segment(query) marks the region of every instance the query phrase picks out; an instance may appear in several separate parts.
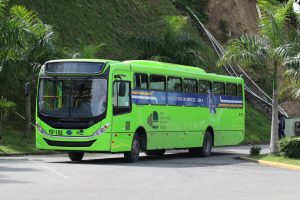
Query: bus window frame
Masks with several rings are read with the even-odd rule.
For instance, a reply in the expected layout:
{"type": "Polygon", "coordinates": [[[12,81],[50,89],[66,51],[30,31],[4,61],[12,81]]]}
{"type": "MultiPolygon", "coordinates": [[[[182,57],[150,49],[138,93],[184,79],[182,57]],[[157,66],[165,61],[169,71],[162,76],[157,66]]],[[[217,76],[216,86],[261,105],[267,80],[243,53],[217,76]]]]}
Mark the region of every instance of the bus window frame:
{"type": "Polygon", "coordinates": [[[244,91],[244,89],[243,84],[238,83],[237,86],[237,95],[235,96],[240,97],[244,98],[243,97],[244,93],[243,95],[244,91]],[[238,91],[239,93],[239,87],[241,89],[241,93],[239,95],[238,91]]]}
{"type": "Polygon", "coordinates": [[[203,94],[201,95],[205,94],[203,95],[210,93],[208,92],[212,91],[212,85],[213,85],[212,81],[204,79],[198,79],[198,94],[203,94]],[[207,93],[203,93],[199,91],[200,89],[199,84],[201,81],[205,82],[210,83],[210,86],[208,90],[207,89],[207,93]]]}
{"type": "MultiPolygon", "coordinates": [[[[113,103],[112,102],[113,107],[112,105],[113,116],[115,116],[131,113],[132,111],[132,94],[131,85],[131,81],[123,80],[115,80],[113,81],[112,94],[114,99],[114,89],[115,83],[120,82],[128,83],[129,85],[129,98],[130,104],[128,105],[130,105],[128,110],[126,111],[115,113],[115,107],[113,103]]],[[[124,108],[125,110],[125,107],[124,108]]]]}
{"type": "Polygon", "coordinates": [[[182,84],[183,89],[182,87],[183,93],[187,93],[198,94],[198,80],[197,79],[189,78],[184,78],[182,84]],[[196,92],[186,92],[184,88],[184,82],[185,80],[196,81],[196,92]]]}
{"type": "Polygon", "coordinates": [[[149,74],[149,80],[148,78],[149,84],[149,91],[148,89],[149,93],[151,91],[163,92],[165,93],[166,103],[164,104],[152,104],[150,99],[149,104],[149,105],[160,106],[165,106],[169,105],[167,103],[167,77],[164,75],[153,74],[149,74]],[[164,85],[164,90],[151,89],[150,86],[151,88],[151,77],[154,76],[160,76],[165,78],[164,85]]]}
{"type": "Polygon", "coordinates": [[[225,82],[219,81],[213,81],[212,84],[212,94],[222,96],[220,95],[225,95],[226,93],[226,87],[225,82]],[[223,93],[221,94],[216,94],[214,90],[214,85],[215,83],[219,83],[223,84],[223,93]]]}
{"type": "Polygon", "coordinates": [[[167,81],[166,76],[162,75],[150,74],[149,77],[148,82],[149,80],[149,91],[159,91],[164,92],[162,91],[166,92],[167,90],[166,91],[167,87],[166,85],[167,85],[166,81],[167,83],[166,79],[167,81]],[[165,78],[164,90],[152,89],[151,88],[151,77],[154,76],[160,76],[165,78]]]}
{"type": "Polygon", "coordinates": [[[181,77],[171,76],[167,76],[166,83],[167,83],[166,87],[167,91],[166,89],[167,94],[166,92],[167,97],[167,101],[166,105],[168,106],[181,107],[185,105],[175,105],[169,104],[168,99],[168,94],[169,92],[174,93],[181,94],[181,98],[183,94],[183,78],[181,77]],[[168,79],[171,78],[177,78],[181,80],[181,89],[180,93],[179,91],[169,91],[168,88],[168,79]]]}
{"type": "Polygon", "coordinates": [[[150,85],[149,78],[150,80],[149,75],[150,74],[144,73],[134,73],[133,76],[134,77],[133,80],[134,80],[133,85],[134,90],[145,90],[149,91],[150,85]],[[147,89],[137,88],[136,85],[136,76],[134,75],[146,75],[147,77],[147,89]]]}
{"type": "Polygon", "coordinates": [[[238,84],[237,83],[233,83],[227,82],[229,83],[225,83],[225,95],[227,96],[231,96],[234,97],[239,95],[237,95],[238,89],[238,84]],[[235,91],[235,95],[231,95],[227,94],[227,85],[235,85],[236,87],[235,91]]]}
{"type": "Polygon", "coordinates": [[[166,86],[166,87],[167,90],[165,91],[169,92],[178,93],[183,93],[183,79],[180,77],[172,76],[168,76],[166,80],[167,85],[166,86]],[[173,90],[169,91],[168,86],[168,82],[169,78],[176,78],[181,80],[181,91],[179,92],[180,91],[175,91],[173,90]]]}

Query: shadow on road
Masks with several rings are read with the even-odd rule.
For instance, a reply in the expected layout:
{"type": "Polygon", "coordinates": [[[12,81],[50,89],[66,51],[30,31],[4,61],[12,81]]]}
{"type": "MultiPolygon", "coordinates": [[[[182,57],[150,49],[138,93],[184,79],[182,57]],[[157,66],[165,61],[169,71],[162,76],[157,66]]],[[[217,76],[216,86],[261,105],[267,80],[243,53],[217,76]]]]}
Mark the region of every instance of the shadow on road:
{"type": "Polygon", "coordinates": [[[209,157],[192,157],[187,153],[183,153],[167,154],[161,158],[148,156],[141,156],[139,161],[135,163],[127,163],[120,153],[120,157],[93,159],[93,157],[87,157],[86,160],[79,162],[64,161],[60,162],[49,162],[52,163],[58,163],[65,164],[67,163],[77,165],[108,165],[121,166],[144,167],[170,168],[180,168],[199,167],[216,166],[233,165],[241,163],[245,163],[246,162],[235,159],[238,155],[230,153],[223,153],[215,152],[209,157]]]}

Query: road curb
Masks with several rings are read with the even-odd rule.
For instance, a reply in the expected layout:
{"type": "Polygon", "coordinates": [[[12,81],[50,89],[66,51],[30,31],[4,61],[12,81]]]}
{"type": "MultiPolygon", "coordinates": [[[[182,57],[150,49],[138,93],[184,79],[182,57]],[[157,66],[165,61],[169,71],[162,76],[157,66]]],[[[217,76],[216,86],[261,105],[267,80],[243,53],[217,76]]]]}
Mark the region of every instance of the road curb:
{"type": "Polygon", "coordinates": [[[59,154],[63,154],[63,152],[39,152],[35,153],[20,153],[10,154],[6,154],[0,153],[0,157],[6,157],[19,156],[23,156],[38,155],[52,155],[59,154]]]}
{"type": "Polygon", "coordinates": [[[240,160],[248,161],[257,163],[262,165],[274,167],[286,169],[291,170],[300,170],[300,166],[299,166],[288,164],[275,162],[262,160],[257,160],[252,158],[244,157],[239,157],[240,160]]]}

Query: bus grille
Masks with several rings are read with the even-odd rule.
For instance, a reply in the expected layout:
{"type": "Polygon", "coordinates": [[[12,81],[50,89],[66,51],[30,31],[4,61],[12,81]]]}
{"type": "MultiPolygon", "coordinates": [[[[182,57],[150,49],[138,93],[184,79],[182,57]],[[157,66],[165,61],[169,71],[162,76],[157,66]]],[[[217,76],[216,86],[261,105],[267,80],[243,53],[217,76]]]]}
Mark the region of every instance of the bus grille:
{"type": "Polygon", "coordinates": [[[89,141],[85,142],[73,142],[59,141],[55,141],[49,140],[44,138],[45,141],[48,145],[53,146],[71,147],[90,147],[96,140],[89,141]]]}

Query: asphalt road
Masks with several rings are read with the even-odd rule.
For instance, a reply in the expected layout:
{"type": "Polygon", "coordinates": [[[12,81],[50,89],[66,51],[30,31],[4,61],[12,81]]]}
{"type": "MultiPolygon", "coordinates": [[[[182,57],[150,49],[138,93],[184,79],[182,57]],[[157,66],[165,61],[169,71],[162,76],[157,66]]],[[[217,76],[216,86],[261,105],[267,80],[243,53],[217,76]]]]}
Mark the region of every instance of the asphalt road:
{"type": "Polygon", "coordinates": [[[295,200],[300,198],[300,172],[263,166],[253,163],[233,159],[241,154],[246,154],[250,147],[230,147],[214,149],[213,155],[208,158],[197,158],[189,157],[185,151],[168,153],[164,158],[159,159],[144,156],[138,163],[125,163],[121,155],[103,154],[88,154],[82,163],[71,163],[66,155],[62,154],[57,155],[12,157],[0,157],[0,200],[51,200],[84,200],[91,199],[95,200],[118,199],[137,199],[141,200],[154,199],[205,199],[240,200],[249,199],[254,200],[258,199],[267,200],[295,200]]]}

